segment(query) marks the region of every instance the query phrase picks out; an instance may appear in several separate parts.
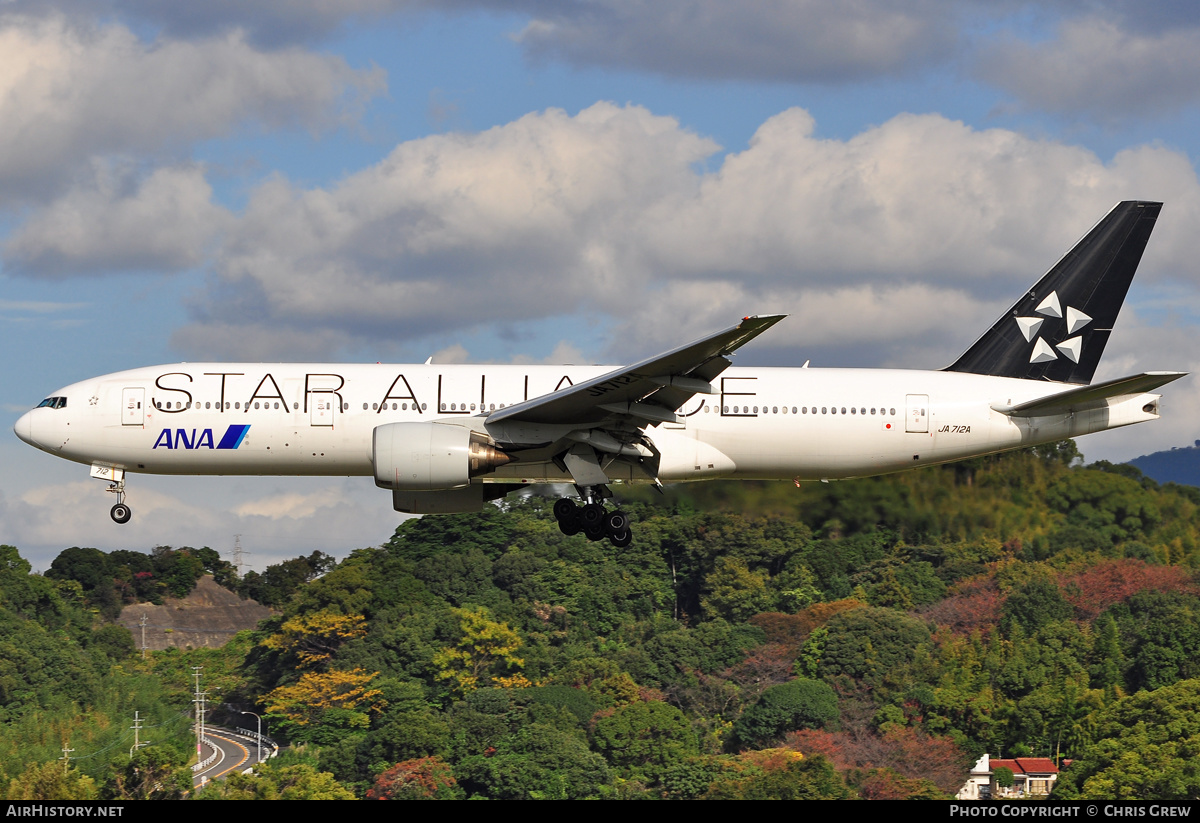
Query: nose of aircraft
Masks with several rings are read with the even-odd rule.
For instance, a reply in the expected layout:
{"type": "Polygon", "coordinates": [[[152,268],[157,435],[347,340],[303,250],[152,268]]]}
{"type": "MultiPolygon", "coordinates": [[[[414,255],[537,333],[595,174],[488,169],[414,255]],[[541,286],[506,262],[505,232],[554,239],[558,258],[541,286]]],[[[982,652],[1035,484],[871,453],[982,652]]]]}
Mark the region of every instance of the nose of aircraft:
{"type": "Polygon", "coordinates": [[[36,445],[32,438],[32,412],[27,412],[19,418],[14,427],[14,431],[21,440],[31,445],[36,445]]]}

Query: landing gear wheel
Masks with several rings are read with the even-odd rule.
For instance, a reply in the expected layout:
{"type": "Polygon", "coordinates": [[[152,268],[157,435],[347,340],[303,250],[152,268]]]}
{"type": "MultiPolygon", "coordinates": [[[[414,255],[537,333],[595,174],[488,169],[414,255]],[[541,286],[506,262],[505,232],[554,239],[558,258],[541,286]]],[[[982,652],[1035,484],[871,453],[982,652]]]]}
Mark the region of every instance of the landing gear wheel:
{"type": "Polygon", "coordinates": [[[610,535],[616,535],[629,530],[629,516],[620,510],[607,513],[604,520],[606,529],[610,535]]]}
{"type": "Polygon", "coordinates": [[[624,548],[630,545],[632,541],[632,536],[631,531],[627,530],[610,536],[610,541],[612,545],[618,548],[624,548]]]}
{"type": "Polygon", "coordinates": [[[583,530],[588,540],[594,542],[603,539],[608,535],[602,523],[598,524],[584,526],[583,530]]]}
{"type": "Polygon", "coordinates": [[[574,502],[567,498],[559,498],[555,503],[553,507],[553,512],[557,521],[562,522],[573,519],[578,515],[578,508],[574,502]]]}
{"type": "Polygon", "coordinates": [[[573,536],[579,533],[583,529],[578,517],[572,517],[566,519],[560,520],[558,524],[561,532],[567,536],[573,536]]]}
{"type": "Polygon", "coordinates": [[[599,526],[602,531],[606,513],[604,507],[598,503],[589,503],[583,507],[581,514],[581,520],[585,528],[595,526],[599,526]]]}
{"type": "Polygon", "coordinates": [[[131,509],[126,505],[122,503],[118,503],[113,506],[110,511],[110,515],[116,524],[126,524],[131,518],[131,509]]]}

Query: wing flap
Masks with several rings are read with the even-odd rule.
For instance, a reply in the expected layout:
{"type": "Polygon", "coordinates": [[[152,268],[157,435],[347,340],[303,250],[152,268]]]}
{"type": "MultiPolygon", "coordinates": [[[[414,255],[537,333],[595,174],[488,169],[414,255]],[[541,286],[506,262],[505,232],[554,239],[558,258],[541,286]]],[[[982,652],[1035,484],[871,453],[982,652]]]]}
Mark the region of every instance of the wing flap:
{"type": "Polygon", "coordinates": [[[1074,413],[1105,406],[1110,398],[1136,395],[1146,393],[1185,376],[1186,372],[1168,372],[1156,371],[1117,379],[1097,384],[1077,387],[1046,397],[1010,406],[993,404],[992,409],[1012,417],[1038,417],[1074,413]]]}

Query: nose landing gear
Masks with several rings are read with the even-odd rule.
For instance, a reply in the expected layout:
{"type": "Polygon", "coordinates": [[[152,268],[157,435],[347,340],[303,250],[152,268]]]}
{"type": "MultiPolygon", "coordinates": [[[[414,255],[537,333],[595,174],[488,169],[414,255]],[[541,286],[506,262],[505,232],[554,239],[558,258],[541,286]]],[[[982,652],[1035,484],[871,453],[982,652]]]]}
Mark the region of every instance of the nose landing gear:
{"type": "Polygon", "coordinates": [[[111,483],[107,489],[108,492],[116,494],[118,502],[110,509],[110,515],[114,522],[118,524],[125,524],[131,519],[132,513],[129,506],[125,504],[125,484],[123,479],[111,483]]]}
{"type": "Polygon", "coordinates": [[[581,507],[569,498],[561,498],[554,503],[553,512],[563,534],[570,536],[583,532],[589,541],[597,541],[607,537],[615,547],[622,548],[629,546],[632,541],[629,516],[620,510],[611,511],[606,509],[600,501],[608,489],[597,490],[590,486],[586,493],[580,494],[586,502],[581,507]]]}

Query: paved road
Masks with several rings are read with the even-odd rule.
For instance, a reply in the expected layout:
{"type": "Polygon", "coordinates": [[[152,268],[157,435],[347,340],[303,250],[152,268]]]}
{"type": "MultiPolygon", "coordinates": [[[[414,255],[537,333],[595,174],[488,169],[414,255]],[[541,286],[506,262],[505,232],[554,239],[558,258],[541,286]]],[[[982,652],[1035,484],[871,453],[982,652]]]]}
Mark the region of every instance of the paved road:
{"type": "MultiPolygon", "coordinates": [[[[199,788],[207,781],[221,778],[235,771],[241,771],[253,765],[257,761],[258,745],[253,739],[226,729],[209,727],[205,731],[206,736],[219,751],[217,759],[205,769],[194,775],[194,786],[199,788]]],[[[263,746],[264,758],[269,756],[271,748],[263,746]]]]}

